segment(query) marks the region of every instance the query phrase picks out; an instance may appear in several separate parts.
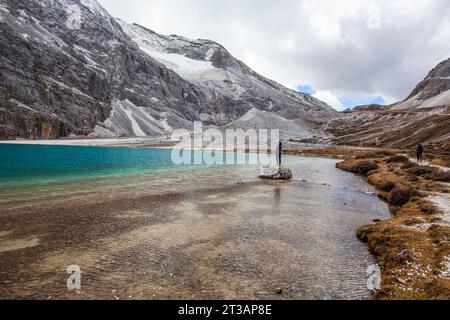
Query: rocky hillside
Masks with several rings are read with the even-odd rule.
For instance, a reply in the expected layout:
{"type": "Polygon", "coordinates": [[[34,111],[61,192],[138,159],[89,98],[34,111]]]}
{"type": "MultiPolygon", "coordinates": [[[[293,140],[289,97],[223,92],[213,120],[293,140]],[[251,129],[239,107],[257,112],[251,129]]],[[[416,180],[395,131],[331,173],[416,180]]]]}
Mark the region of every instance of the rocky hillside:
{"type": "Polygon", "coordinates": [[[437,144],[450,138],[450,58],[432,70],[424,80],[420,82],[407,98],[403,101],[386,107],[376,106],[356,108],[352,111],[344,114],[339,117],[328,122],[322,129],[326,136],[326,141],[336,144],[343,144],[363,146],[406,147],[414,146],[418,142],[437,144]]]}
{"type": "MultiPolygon", "coordinates": [[[[139,26],[131,25],[111,17],[95,0],[1,0],[0,5],[0,139],[79,137],[160,136],[170,134],[175,128],[191,128],[193,120],[202,120],[210,125],[223,126],[234,123],[255,127],[255,122],[238,121],[254,110],[270,114],[268,118],[285,119],[289,124],[289,135],[304,137],[320,124],[334,117],[335,113],[328,105],[305,94],[299,94],[261,76],[230,55],[227,50],[218,44],[208,40],[191,40],[177,36],[163,36],[139,26]]],[[[259,117],[256,126],[266,126],[265,117],[259,117]]]]}
{"type": "Polygon", "coordinates": [[[417,85],[405,101],[403,101],[392,106],[392,109],[397,110],[401,110],[415,108],[427,108],[447,106],[450,105],[450,59],[447,59],[438,65],[428,74],[426,78],[417,85]]]}

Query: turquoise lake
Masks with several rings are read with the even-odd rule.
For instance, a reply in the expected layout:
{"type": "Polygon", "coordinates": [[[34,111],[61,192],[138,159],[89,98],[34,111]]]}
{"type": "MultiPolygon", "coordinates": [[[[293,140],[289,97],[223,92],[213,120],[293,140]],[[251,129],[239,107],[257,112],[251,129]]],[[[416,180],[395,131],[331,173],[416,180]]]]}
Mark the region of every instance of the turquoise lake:
{"type": "MultiPolygon", "coordinates": [[[[11,185],[27,183],[54,182],[73,179],[117,176],[118,175],[128,175],[177,170],[189,170],[208,167],[206,164],[200,165],[191,164],[175,165],[171,159],[171,149],[111,147],[51,146],[39,145],[1,144],[0,149],[0,184],[7,184],[11,185]]],[[[200,152],[192,152],[192,159],[195,154],[200,152]]],[[[222,152],[220,156],[226,159],[222,152]]]]}
{"type": "Polygon", "coordinates": [[[153,192],[174,191],[181,187],[188,189],[199,186],[198,181],[210,179],[214,181],[220,181],[233,179],[231,172],[235,173],[239,171],[239,179],[251,179],[258,175],[258,165],[248,165],[250,160],[257,161],[257,155],[251,154],[217,152],[212,154],[227,163],[227,156],[244,158],[245,165],[237,165],[231,160],[232,165],[206,164],[201,161],[203,155],[211,155],[211,152],[188,151],[188,158],[192,160],[187,164],[175,164],[172,160],[172,149],[114,147],[100,147],[10,144],[0,144],[0,203],[15,201],[82,194],[122,192],[130,191],[137,192],[153,192]],[[200,156],[200,164],[196,164],[195,159],[200,156]]]}

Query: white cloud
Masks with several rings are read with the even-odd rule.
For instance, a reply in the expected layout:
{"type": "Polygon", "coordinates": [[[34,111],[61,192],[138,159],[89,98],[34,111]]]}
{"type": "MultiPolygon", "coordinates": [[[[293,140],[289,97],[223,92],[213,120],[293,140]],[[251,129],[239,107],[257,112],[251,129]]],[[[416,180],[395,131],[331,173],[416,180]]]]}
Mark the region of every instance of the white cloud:
{"type": "Polygon", "coordinates": [[[360,99],[381,95],[388,103],[404,99],[418,82],[439,62],[450,56],[450,7],[447,0],[286,0],[282,1],[264,0],[235,0],[221,1],[199,0],[99,0],[111,14],[130,22],[136,22],[162,34],[178,34],[193,38],[207,38],[221,43],[236,57],[242,60],[256,71],[289,87],[295,87],[300,84],[310,84],[326,97],[348,97],[360,99]],[[373,13],[380,12],[379,27],[372,28],[373,20],[373,13]]]}
{"type": "Polygon", "coordinates": [[[339,111],[346,109],[342,104],[338,97],[334,96],[330,91],[317,91],[313,96],[318,99],[325,102],[334,108],[339,111]]]}

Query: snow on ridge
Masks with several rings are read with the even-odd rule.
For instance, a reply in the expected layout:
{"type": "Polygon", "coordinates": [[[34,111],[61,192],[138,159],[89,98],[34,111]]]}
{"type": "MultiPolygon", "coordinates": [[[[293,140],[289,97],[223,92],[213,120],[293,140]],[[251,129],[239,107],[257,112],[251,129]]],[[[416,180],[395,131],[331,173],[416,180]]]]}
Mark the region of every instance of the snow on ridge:
{"type": "Polygon", "coordinates": [[[450,90],[446,90],[435,96],[425,100],[419,100],[420,93],[414,96],[409,99],[396,104],[392,108],[392,110],[401,110],[413,108],[423,109],[436,107],[440,107],[445,106],[450,104],[450,90]]]}
{"type": "MultiPolygon", "coordinates": [[[[139,46],[139,48],[150,56],[163,64],[168,68],[174,71],[186,80],[198,82],[215,81],[232,81],[232,76],[228,71],[214,67],[211,61],[209,61],[214,53],[214,49],[212,47],[207,54],[207,61],[198,60],[192,59],[181,54],[166,52],[162,38],[156,35],[153,35],[136,25],[130,25],[120,20],[117,20],[126,34],[139,46]]],[[[183,39],[182,41],[188,41],[183,39]]]]}
{"type": "Polygon", "coordinates": [[[2,3],[0,3],[0,21],[3,20],[1,12],[3,11],[9,13],[9,11],[7,7],[6,8],[6,4],[2,3]]]}
{"type": "Polygon", "coordinates": [[[319,113],[326,109],[327,112],[336,112],[331,107],[316,99],[302,95],[260,75],[246,66],[242,66],[238,61],[227,66],[217,67],[212,62],[214,56],[222,46],[210,40],[191,40],[181,36],[173,35],[160,35],[137,24],[129,24],[121,20],[117,19],[125,34],[135,42],[141,50],[179,75],[186,80],[203,86],[207,89],[213,89],[232,99],[241,99],[245,94],[267,96],[274,96],[276,100],[287,98],[299,104],[320,108],[319,113]]]}
{"type": "Polygon", "coordinates": [[[450,90],[447,90],[429,99],[424,101],[420,108],[425,108],[441,106],[450,104],[450,90]]]}
{"type": "Polygon", "coordinates": [[[205,57],[206,60],[211,61],[211,59],[215,52],[215,48],[212,48],[208,49],[208,50],[205,57]]]}
{"type": "Polygon", "coordinates": [[[81,8],[76,4],[72,4],[74,5],[69,5],[66,9],[66,11],[68,15],[66,23],[66,25],[69,29],[74,30],[80,29],[81,27],[82,18],[81,13],[81,8]]]}
{"type": "Polygon", "coordinates": [[[90,9],[93,13],[109,19],[110,16],[108,12],[95,0],[80,0],[81,4],[90,9]]]}

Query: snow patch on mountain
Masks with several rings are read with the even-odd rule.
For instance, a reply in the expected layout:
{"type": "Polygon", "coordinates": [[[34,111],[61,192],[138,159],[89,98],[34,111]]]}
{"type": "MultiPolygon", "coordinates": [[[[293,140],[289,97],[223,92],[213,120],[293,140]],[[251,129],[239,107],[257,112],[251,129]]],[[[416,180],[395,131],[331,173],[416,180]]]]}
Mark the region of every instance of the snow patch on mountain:
{"type": "MultiPolygon", "coordinates": [[[[185,79],[191,81],[198,82],[211,81],[231,81],[231,75],[225,70],[214,67],[211,61],[204,61],[192,59],[181,54],[166,52],[162,43],[155,37],[150,36],[150,34],[138,26],[128,24],[118,19],[118,21],[124,31],[139,47],[143,51],[166,66],[168,68],[174,71],[185,79]]],[[[207,60],[210,60],[215,50],[211,48],[207,53],[207,60]]],[[[180,41],[186,42],[186,40],[177,40],[180,41]]]]}
{"type": "Polygon", "coordinates": [[[215,49],[214,48],[210,48],[210,50],[209,48],[205,56],[205,58],[206,60],[211,61],[211,59],[213,56],[215,52],[215,49]]]}
{"type": "Polygon", "coordinates": [[[1,3],[0,4],[0,21],[3,21],[3,16],[1,14],[2,11],[5,12],[9,13],[9,11],[6,6],[5,4],[1,3]]]}
{"type": "Polygon", "coordinates": [[[86,7],[90,9],[91,12],[100,17],[105,18],[109,20],[110,16],[108,12],[95,0],[80,0],[80,3],[86,7]]]}
{"type": "Polygon", "coordinates": [[[450,90],[447,90],[429,99],[423,100],[420,99],[420,94],[392,106],[392,110],[404,110],[414,108],[419,108],[421,109],[438,107],[450,105],[450,90]]]}
{"type": "Polygon", "coordinates": [[[68,15],[66,23],[66,25],[69,29],[74,30],[80,29],[82,21],[81,9],[78,5],[74,4],[75,5],[69,5],[66,9],[66,11],[68,15]]]}

